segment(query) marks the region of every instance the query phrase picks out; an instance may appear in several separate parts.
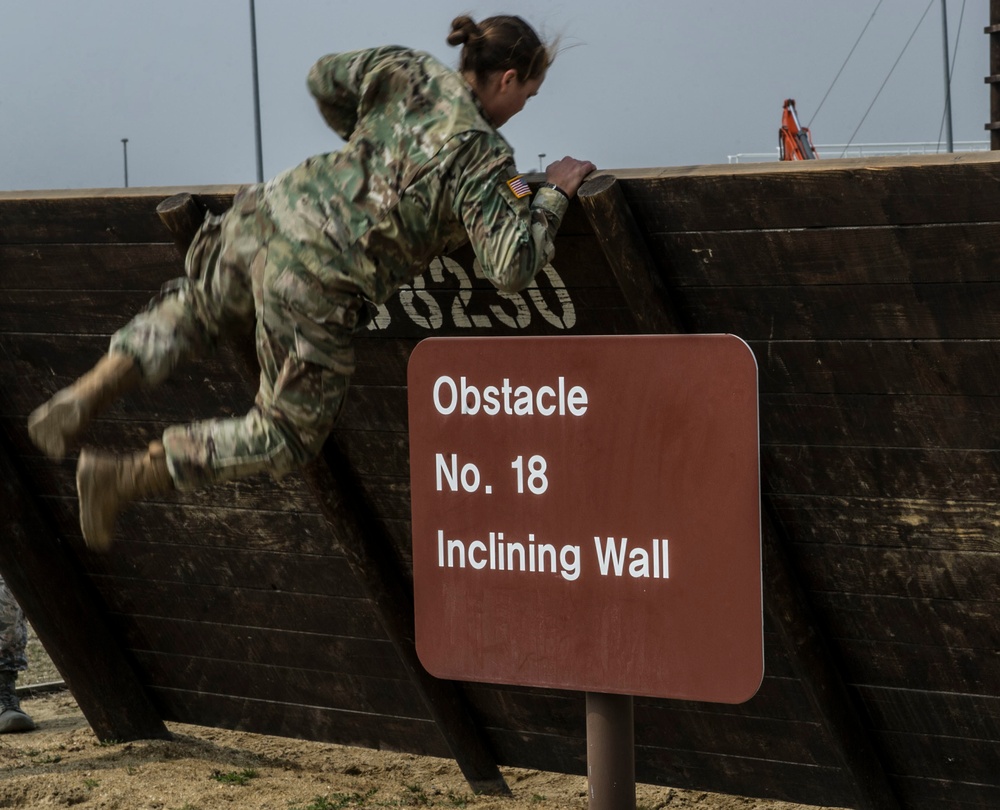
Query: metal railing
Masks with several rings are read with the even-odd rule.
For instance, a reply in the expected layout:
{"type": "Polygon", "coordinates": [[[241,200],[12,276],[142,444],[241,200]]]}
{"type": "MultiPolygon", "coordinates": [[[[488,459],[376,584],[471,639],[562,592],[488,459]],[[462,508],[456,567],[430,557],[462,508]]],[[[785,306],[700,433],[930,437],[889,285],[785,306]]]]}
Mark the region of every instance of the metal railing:
{"type": "MultiPolygon", "coordinates": [[[[815,149],[820,158],[847,158],[946,153],[946,145],[934,142],[917,142],[913,143],[889,143],[841,144],[815,145],[815,149]]],[[[728,156],[728,163],[768,162],[780,160],[779,151],[777,147],[771,152],[763,153],[739,153],[728,156]]],[[[990,145],[988,141],[957,141],[953,143],[955,152],[970,152],[989,151],[990,145]]]]}

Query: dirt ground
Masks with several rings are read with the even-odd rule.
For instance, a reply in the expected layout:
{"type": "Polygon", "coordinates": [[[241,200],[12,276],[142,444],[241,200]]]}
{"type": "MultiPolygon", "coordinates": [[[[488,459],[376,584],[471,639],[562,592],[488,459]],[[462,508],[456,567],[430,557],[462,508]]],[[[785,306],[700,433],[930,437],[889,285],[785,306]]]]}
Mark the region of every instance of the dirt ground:
{"type": "MultiPolygon", "coordinates": [[[[69,691],[61,690],[23,698],[22,705],[39,726],[33,733],[0,735],[0,808],[40,808],[76,806],[104,810],[265,810],[332,810],[336,808],[438,807],[489,810],[548,810],[588,807],[585,778],[512,768],[502,771],[514,795],[506,799],[473,795],[453,761],[175,724],[170,725],[174,740],[103,744],[95,738],[69,691]]],[[[796,810],[805,806],[639,785],[636,800],[639,808],[682,810],[796,810]]],[[[19,677],[19,686],[52,682],[60,678],[34,636],[29,643],[30,670],[19,677]]]]}

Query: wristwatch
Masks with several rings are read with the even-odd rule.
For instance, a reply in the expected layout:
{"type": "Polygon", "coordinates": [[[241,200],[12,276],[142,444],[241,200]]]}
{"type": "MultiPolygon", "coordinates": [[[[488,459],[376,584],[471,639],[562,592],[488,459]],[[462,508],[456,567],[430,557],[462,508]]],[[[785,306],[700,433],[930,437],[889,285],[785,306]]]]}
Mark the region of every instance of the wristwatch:
{"type": "Polygon", "coordinates": [[[549,182],[541,184],[540,188],[548,188],[553,190],[557,192],[561,195],[568,200],[569,196],[566,191],[556,184],[549,182]]]}

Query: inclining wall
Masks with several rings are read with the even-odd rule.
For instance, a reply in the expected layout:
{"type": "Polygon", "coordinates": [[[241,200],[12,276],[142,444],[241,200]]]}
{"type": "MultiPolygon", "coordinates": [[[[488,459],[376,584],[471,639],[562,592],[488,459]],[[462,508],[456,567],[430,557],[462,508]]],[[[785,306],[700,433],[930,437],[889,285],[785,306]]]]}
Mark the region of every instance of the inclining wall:
{"type": "MultiPolygon", "coordinates": [[[[730,332],[749,342],[759,365],[764,523],[766,676],[758,695],[742,706],[636,700],[637,779],[646,782],[847,807],[992,808],[1000,805],[1000,555],[996,499],[1000,478],[995,426],[1000,416],[1000,158],[981,154],[628,171],[596,180],[570,209],[554,261],[524,293],[500,296],[480,277],[467,251],[435,261],[426,275],[386,306],[358,346],[359,368],[341,421],[317,465],[278,484],[263,478],[138,505],[123,517],[114,554],[88,554],[77,527],[73,457],[57,464],[40,457],[26,437],[29,410],[94,364],[112,332],[182,270],[180,255],[155,207],[180,189],[0,193],[0,536],[0,568],[100,737],[159,736],[165,719],[458,758],[473,785],[496,787],[495,763],[584,774],[586,763],[584,695],[532,689],[432,682],[412,655],[406,361],[417,340],[432,335],[624,334],[645,331],[730,332]]],[[[257,384],[244,345],[189,366],[160,389],[130,397],[92,425],[86,441],[127,451],[140,447],[170,423],[246,410],[257,384]]],[[[226,206],[234,188],[186,189],[216,211],[226,206]]]]}

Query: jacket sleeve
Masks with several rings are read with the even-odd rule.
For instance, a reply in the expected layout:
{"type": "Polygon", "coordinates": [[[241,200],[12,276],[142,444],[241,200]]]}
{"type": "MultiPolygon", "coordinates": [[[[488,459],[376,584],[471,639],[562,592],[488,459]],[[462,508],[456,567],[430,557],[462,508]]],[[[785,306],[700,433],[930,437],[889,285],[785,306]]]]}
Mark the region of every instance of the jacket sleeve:
{"type": "Polygon", "coordinates": [[[568,206],[566,198],[554,189],[541,188],[536,193],[520,196],[509,183],[518,177],[509,151],[498,148],[484,137],[475,137],[463,150],[466,154],[456,197],[457,212],[468,234],[471,245],[487,279],[503,292],[514,292],[524,290],[555,253],[554,238],[568,206]]]}
{"type": "Polygon", "coordinates": [[[316,100],[320,111],[327,124],[345,140],[349,140],[358,123],[359,109],[367,93],[371,92],[370,79],[380,68],[386,66],[389,60],[399,55],[402,49],[394,46],[328,55],[320,58],[309,71],[307,83],[310,92],[316,100]]]}

